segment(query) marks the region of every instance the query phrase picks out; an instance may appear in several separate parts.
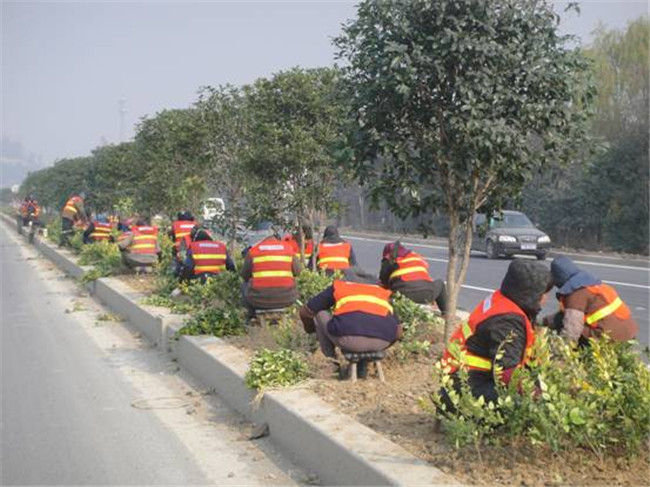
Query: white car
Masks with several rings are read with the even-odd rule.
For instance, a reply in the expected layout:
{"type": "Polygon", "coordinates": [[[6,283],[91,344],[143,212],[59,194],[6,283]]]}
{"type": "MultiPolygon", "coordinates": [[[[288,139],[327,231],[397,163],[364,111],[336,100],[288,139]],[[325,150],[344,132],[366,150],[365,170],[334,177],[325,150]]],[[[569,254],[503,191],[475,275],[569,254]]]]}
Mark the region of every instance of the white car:
{"type": "Polygon", "coordinates": [[[205,203],[203,207],[203,221],[213,221],[224,213],[225,209],[225,205],[222,198],[208,198],[205,203]]]}

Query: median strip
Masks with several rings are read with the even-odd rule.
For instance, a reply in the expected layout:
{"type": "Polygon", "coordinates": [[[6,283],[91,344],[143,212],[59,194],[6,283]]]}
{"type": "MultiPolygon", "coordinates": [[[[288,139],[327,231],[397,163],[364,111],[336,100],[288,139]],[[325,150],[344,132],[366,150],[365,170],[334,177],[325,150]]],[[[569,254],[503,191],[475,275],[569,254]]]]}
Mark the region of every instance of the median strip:
{"type": "MultiPolygon", "coordinates": [[[[123,316],[154,343],[170,353],[191,374],[206,386],[215,390],[230,406],[249,419],[269,426],[270,437],[296,462],[316,472],[323,483],[335,485],[413,485],[456,484],[455,480],[369,428],[340,413],[309,390],[298,388],[266,392],[259,404],[252,404],[256,392],[245,386],[244,376],[248,368],[248,357],[240,350],[215,337],[176,336],[187,317],[171,314],[165,309],[137,304],[145,296],[115,278],[101,278],[86,284],[91,293],[114,312],[123,316]]],[[[76,257],[65,250],[59,249],[40,238],[36,238],[34,244],[41,253],[73,277],[79,277],[92,268],[78,266],[76,257]]],[[[13,220],[3,216],[11,225],[13,220]]]]}

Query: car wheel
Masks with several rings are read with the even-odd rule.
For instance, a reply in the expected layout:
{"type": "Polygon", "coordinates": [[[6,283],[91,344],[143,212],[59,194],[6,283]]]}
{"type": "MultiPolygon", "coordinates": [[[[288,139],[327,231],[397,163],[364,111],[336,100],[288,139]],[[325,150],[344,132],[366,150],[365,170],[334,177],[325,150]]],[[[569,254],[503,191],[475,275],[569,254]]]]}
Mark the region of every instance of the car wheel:
{"type": "Polygon", "coordinates": [[[536,254],[537,260],[545,260],[547,255],[546,253],[538,253],[536,254]]]}
{"type": "Polygon", "coordinates": [[[489,259],[494,259],[498,258],[498,253],[495,245],[492,240],[488,240],[486,244],[486,257],[489,259]]]}

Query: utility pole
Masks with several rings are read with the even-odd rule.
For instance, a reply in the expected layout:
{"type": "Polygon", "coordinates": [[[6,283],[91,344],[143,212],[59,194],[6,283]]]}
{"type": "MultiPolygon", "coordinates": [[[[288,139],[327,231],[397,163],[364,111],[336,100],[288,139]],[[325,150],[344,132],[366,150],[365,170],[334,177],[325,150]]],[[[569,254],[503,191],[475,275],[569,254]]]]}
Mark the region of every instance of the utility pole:
{"type": "Polygon", "coordinates": [[[125,119],[126,109],[125,107],[126,103],[126,99],[123,95],[118,101],[119,109],[119,139],[120,143],[124,142],[125,119]]]}

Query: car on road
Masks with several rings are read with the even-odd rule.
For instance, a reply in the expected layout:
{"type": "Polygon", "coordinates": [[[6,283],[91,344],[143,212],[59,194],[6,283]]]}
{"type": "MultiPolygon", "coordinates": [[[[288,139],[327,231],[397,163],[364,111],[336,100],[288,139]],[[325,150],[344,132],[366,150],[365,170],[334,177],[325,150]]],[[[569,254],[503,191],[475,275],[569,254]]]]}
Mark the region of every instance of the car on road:
{"type": "Polygon", "coordinates": [[[488,259],[495,259],[502,255],[510,257],[516,254],[536,256],[540,261],[545,259],[551,246],[551,241],[549,236],[537,228],[523,212],[507,210],[495,214],[489,218],[484,214],[475,214],[473,239],[471,249],[484,252],[488,259]]]}

